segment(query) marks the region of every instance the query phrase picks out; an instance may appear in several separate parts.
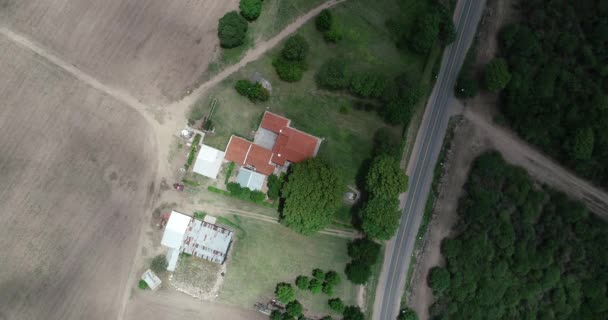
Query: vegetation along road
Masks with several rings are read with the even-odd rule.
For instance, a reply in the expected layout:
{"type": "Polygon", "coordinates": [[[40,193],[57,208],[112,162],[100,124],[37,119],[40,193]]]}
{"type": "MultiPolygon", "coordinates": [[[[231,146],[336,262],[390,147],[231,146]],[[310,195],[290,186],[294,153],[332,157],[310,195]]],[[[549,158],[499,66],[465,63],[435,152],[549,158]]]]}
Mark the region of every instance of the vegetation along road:
{"type": "Polygon", "coordinates": [[[464,58],[476,32],[476,28],[485,6],[485,0],[464,0],[458,2],[455,11],[455,24],[457,28],[457,37],[455,42],[445,50],[441,67],[436,84],[430,96],[409,165],[407,170],[410,177],[410,186],[406,196],[403,213],[399,229],[396,236],[386,245],[384,264],[376,295],[373,319],[389,320],[397,317],[408,267],[412,253],[417,232],[421,221],[435,166],[445,133],[450,112],[447,110],[451,100],[454,99],[453,92],[454,84],[464,58]]]}

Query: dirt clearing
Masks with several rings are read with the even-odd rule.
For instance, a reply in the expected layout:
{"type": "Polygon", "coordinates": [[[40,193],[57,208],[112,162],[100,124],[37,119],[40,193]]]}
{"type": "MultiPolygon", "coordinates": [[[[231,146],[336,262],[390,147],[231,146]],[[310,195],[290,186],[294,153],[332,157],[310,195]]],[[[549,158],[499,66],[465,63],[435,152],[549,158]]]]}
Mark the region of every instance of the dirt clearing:
{"type": "Polygon", "coordinates": [[[136,0],[132,1],[114,0],[95,1],[91,0],[0,0],[0,24],[27,35],[106,84],[122,87],[147,103],[159,105],[175,100],[185,93],[188,88],[194,86],[197,80],[206,69],[219,47],[216,34],[218,19],[225,13],[238,7],[238,0],[215,1],[211,0],[172,0],[136,0]]]}
{"type": "Polygon", "coordinates": [[[4,76],[0,77],[0,178],[0,244],[3,249],[0,255],[0,319],[36,320],[41,319],[111,319],[118,315],[136,249],[143,216],[154,189],[153,182],[157,166],[155,141],[148,125],[140,115],[108,96],[78,81],[67,73],[0,35],[0,69],[4,76]]]}

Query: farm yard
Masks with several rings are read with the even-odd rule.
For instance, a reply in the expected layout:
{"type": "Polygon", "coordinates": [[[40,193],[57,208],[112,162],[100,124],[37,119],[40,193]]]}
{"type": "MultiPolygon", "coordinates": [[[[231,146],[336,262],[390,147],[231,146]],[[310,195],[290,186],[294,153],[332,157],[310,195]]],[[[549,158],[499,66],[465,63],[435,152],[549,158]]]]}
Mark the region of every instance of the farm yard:
{"type": "Polygon", "coordinates": [[[0,242],[3,248],[0,260],[0,319],[109,319],[117,317],[126,289],[144,213],[150,203],[157,164],[156,143],[150,134],[150,127],[140,115],[106,95],[83,84],[47,61],[0,36],[0,47],[3,53],[0,57],[0,98],[3,102],[0,111],[0,202],[2,206],[0,217],[0,242]]]}
{"type": "Polygon", "coordinates": [[[48,0],[44,1],[26,0],[5,0],[0,3],[0,20],[2,25],[27,35],[84,71],[93,75],[106,84],[123,88],[136,97],[155,106],[161,106],[184,95],[188,89],[195,86],[197,81],[219,49],[216,33],[218,18],[227,12],[238,8],[238,0],[208,1],[181,1],[147,0],[132,1],[112,0],[99,1],[87,0],[48,0]]]}
{"type": "MultiPolygon", "coordinates": [[[[206,143],[220,149],[224,149],[231,134],[251,138],[252,131],[256,130],[264,110],[270,110],[292,119],[294,126],[301,130],[325,139],[321,146],[319,156],[340,167],[349,183],[353,183],[360,167],[371,152],[374,133],[381,128],[387,128],[399,139],[401,127],[386,125],[382,118],[371,112],[363,110],[370,100],[360,99],[344,93],[317,89],[315,82],[315,73],[329,57],[340,57],[352,62],[351,68],[356,71],[372,69],[392,77],[404,74],[412,84],[421,81],[426,57],[396,48],[394,36],[386,25],[387,17],[398,18],[411,22],[415,20],[415,16],[425,9],[425,2],[406,1],[401,4],[393,0],[378,1],[371,9],[364,0],[351,0],[330,9],[343,32],[343,39],[335,44],[326,43],[321,33],[315,29],[315,21],[309,21],[297,32],[307,40],[310,48],[306,62],[308,69],[298,83],[281,82],[271,63],[279,54],[283,43],[240,70],[214,88],[194,106],[192,117],[206,115],[211,99],[218,99],[218,107],[213,117],[216,135],[206,137],[206,143]],[[239,95],[234,89],[234,83],[240,79],[248,79],[257,71],[273,85],[269,101],[261,103],[254,103],[239,95]]],[[[412,28],[411,23],[405,23],[404,30],[412,28]]]]}

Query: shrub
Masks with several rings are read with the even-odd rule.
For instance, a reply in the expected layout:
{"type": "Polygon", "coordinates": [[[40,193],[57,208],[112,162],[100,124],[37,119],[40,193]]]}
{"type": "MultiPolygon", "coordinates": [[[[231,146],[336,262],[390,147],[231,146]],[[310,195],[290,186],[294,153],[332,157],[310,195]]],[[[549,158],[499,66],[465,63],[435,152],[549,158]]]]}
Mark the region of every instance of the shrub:
{"type": "Polygon", "coordinates": [[[338,273],[334,271],[329,271],[325,274],[324,281],[332,285],[336,285],[340,284],[341,280],[341,279],[338,273]]]}
{"type": "Polygon", "coordinates": [[[291,317],[299,317],[301,316],[303,311],[303,307],[301,303],[299,301],[295,300],[287,304],[286,309],[287,314],[291,317]]]}
{"type": "Polygon", "coordinates": [[[225,184],[228,184],[230,178],[235,167],[235,163],[231,161],[228,167],[225,179],[225,184]]]}
{"type": "Polygon", "coordinates": [[[330,30],[333,24],[333,17],[330,11],[326,9],[323,9],[315,19],[315,23],[317,30],[321,31],[322,32],[326,32],[330,30]]]}
{"type": "Polygon", "coordinates": [[[275,294],[278,300],[286,304],[290,302],[295,300],[295,291],[292,286],[288,283],[278,283],[275,289],[275,294]]]}
{"type": "Polygon", "coordinates": [[[322,282],[325,278],[325,272],[324,274],[323,270],[317,268],[312,271],[312,275],[317,279],[321,280],[322,282]]]}
{"type": "Polygon", "coordinates": [[[153,272],[158,273],[162,273],[166,271],[167,269],[168,263],[164,255],[159,255],[155,257],[154,257],[152,261],[151,262],[150,268],[153,272]]]}
{"type": "Polygon", "coordinates": [[[259,101],[267,101],[269,98],[269,91],[262,86],[261,84],[252,82],[248,80],[237,80],[235,87],[236,91],[241,95],[247,97],[250,101],[254,102],[259,101]]]}
{"type": "Polygon", "coordinates": [[[445,268],[441,267],[433,267],[429,272],[429,285],[432,290],[435,296],[439,296],[449,288],[450,284],[450,274],[445,268]]]}
{"type": "Polygon", "coordinates": [[[267,184],[268,190],[267,194],[269,199],[274,200],[279,198],[280,194],[280,190],[284,181],[285,173],[282,173],[280,177],[274,174],[269,176],[267,184]]]}
{"type": "Polygon", "coordinates": [[[350,92],[358,96],[364,97],[377,98],[383,97],[387,89],[387,78],[383,75],[371,72],[366,72],[362,73],[358,73],[353,75],[350,80],[349,87],[350,92]]]}
{"type": "Polygon", "coordinates": [[[369,279],[371,275],[371,266],[362,262],[362,261],[357,260],[352,261],[346,266],[345,273],[348,279],[355,284],[365,284],[369,279]]]}
{"type": "Polygon", "coordinates": [[[335,24],[333,25],[332,25],[331,29],[324,33],[324,40],[327,42],[336,43],[343,39],[343,31],[339,24],[335,24]]]}
{"type": "Polygon", "coordinates": [[[407,308],[405,308],[401,310],[397,318],[397,320],[418,320],[418,317],[414,310],[407,308]]]}
{"type": "Polygon", "coordinates": [[[257,203],[261,203],[262,202],[266,199],[266,195],[262,192],[257,190],[255,190],[250,193],[250,199],[255,202],[257,203]]]}
{"type": "Polygon", "coordinates": [[[331,58],[324,63],[317,72],[315,79],[318,86],[322,88],[336,90],[340,89],[344,89],[348,87],[350,78],[348,73],[346,64],[344,60],[339,58],[331,58]]]}
{"type": "Polygon", "coordinates": [[[340,298],[336,298],[328,300],[328,304],[331,310],[341,314],[343,313],[346,306],[340,298]]]}
{"type": "Polygon", "coordinates": [[[485,73],[485,80],[486,88],[490,91],[497,92],[505,88],[511,78],[511,76],[506,60],[502,58],[495,58],[486,66],[485,73]]]}
{"type": "Polygon", "coordinates": [[[361,261],[365,264],[370,265],[374,265],[377,261],[380,254],[380,245],[372,240],[365,238],[363,239],[358,239],[351,242],[348,246],[348,254],[353,260],[357,260],[361,261]]]}
{"type": "Polygon", "coordinates": [[[316,278],[314,278],[310,280],[309,285],[309,289],[313,294],[317,294],[321,292],[323,287],[323,285],[322,281],[316,278]]]}
{"type": "Polygon", "coordinates": [[[310,279],[306,276],[298,276],[295,282],[297,287],[303,290],[305,290],[309,288],[310,279]]]}
{"type": "Polygon", "coordinates": [[[285,59],[291,61],[304,61],[309,50],[309,44],[303,36],[297,34],[287,39],[281,52],[281,56],[285,59]]]}
{"type": "Polygon", "coordinates": [[[343,320],[363,320],[365,319],[364,315],[359,307],[355,306],[349,306],[347,307],[346,307],[343,313],[343,320]]]}
{"type": "Polygon", "coordinates": [[[247,21],[242,17],[235,11],[231,11],[226,14],[219,20],[218,31],[218,35],[220,42],[221,47],[226,48],[232,48],[237,47],[243,44],[245,40],[246,34],[248,28],[247,21]]]}
{"type": "Polygon", "coordinates": [[[262,10],[262,0],[240,0],[240,4],[239,6],[240,10],[240,14],[246,19],[249,21],[253,21],[257,19],[260,15],[262,10]]]}
{"type": "Polygon", "coordinates": [[[328,295],[328,296],[332,296],[333,294],[333,285],[326,282],[327,283],[324,283],[322,288],[322,292],[328,295]]]}
{"type": "Polygon", "coordinates": [[[296,82],[302,79],[303,73],[307,68],[306,62],[302,61],[291,61],[284,59],[282,56],[277,58],[273,61],[273,65],[277,74],[281,80],[288,82],[296,82]]]}
{"type": "Polygon", "coordinates": [[[139,280],[138,285],[139,288],[143,290],[147,289],[149,288],[147,283],[143,280],[139,280]]]}

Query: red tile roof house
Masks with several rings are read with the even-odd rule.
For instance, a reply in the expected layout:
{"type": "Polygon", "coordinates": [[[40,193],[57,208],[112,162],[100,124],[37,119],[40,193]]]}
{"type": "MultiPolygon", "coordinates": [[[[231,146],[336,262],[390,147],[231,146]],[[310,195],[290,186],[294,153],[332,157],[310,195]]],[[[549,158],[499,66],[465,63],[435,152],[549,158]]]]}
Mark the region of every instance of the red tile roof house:
{"type": "Polygon", "coordinates": [[[322,141],[321,139],[291,127],[290,126],[291,120],[270,112],[266,111],[256,134],[253,143],[242,138],[233,135],[230,139],[226,151],[225,159],[232,161],[240,165],[266,175],[272,174],[276,171],[280,171],[288,167],[290,163],[297,163],[316,156],[322,141]]]}

